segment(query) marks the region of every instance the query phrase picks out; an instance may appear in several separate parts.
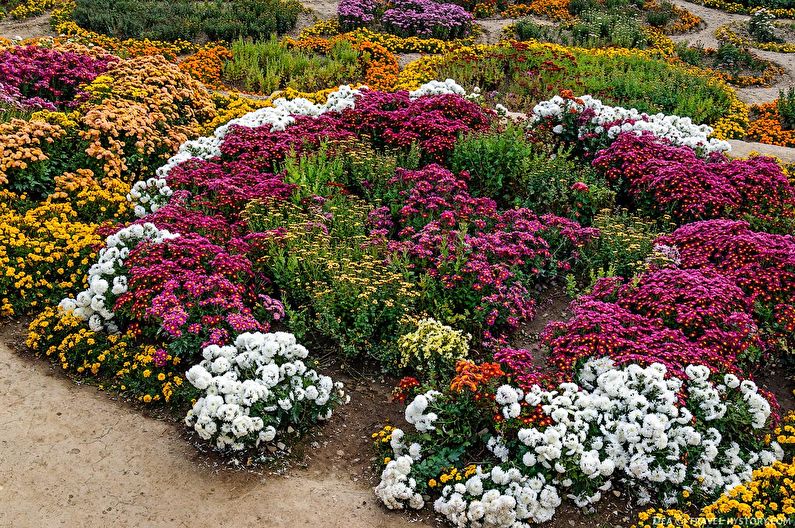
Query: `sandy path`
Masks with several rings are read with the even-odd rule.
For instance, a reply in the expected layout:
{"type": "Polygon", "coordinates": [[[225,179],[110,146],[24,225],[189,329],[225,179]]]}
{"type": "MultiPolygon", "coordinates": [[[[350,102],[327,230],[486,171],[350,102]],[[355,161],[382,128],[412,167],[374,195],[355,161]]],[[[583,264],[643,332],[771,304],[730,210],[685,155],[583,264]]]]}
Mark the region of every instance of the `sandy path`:
{"type": "Polygon", "coordinates": [[[353,481],[343,469],[319,469],[320,461],[310,461],[307,469],[291,468],[288,477],[229,470],[214,471],[181,436],[177,426],[146,417],[110,399],[90,386],[79,386],[51,371],[47,363],[18,355],[0,343],[0,369],[2,404],[0,408],[0,527],[26,528],[73,527],[220,527],[225,526],[362,528],[423,526],[398,513],[390,513],[381,508],[366,483],[353,481]]]}
{"type": "MultiPolygon", "coordinates": [[[[722,25],[737,21],[746,21],[750,18],[744,15],[732,14],[706,7],[683,0],[671,0],[676,4],[688,10],[704,20],[706,27],[699,31],[670,37],[676,42],[700,43],[706,47],[717,48],[720,44],[714,35],[715,30],[722,25]]],[[[750,104],[756,104],[774,101],[778,96],[779,90],[795,85],[795,54],[778,53],[755,49],[750,50],[762,58],[775,62],[784,68],[785,72],[777,81],[775,85],[766,88],[760,87],[735,88],[739,98],[743,101],[750,104]]]]}

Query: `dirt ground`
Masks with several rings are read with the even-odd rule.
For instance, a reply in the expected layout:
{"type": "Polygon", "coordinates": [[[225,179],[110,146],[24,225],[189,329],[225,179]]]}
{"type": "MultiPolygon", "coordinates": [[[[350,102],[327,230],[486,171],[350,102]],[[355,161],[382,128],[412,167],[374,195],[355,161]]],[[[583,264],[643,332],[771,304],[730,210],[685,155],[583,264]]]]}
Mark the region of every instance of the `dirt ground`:
{"type": "Polygon", "coordinates": [[[376,397],[367,398],[357,392],[352,402],[319,437],[308,440],[307,457],[283,473],[226,468],[211,457],[199,453],[184,437],[183,428],[177,423],[151,418],[89,385],[77,385],[40,360],[23,355],[0,342],[0,392],[4,404],[0,409],[0,528],[99,527],[222,527],[227,526],[360,528],[430,526],[409,515],[390,512],[380,507],[370,488],[369,434],[386,415],[372,410],[386,403],[376,397]]]}
{"type": "Polygon", "coordinates": [[[24,20],[0,20],[0,37],[18,40],[39,37],[56,36],[50,26],[50,15],[46,14],[39,16],[24,20]]]}

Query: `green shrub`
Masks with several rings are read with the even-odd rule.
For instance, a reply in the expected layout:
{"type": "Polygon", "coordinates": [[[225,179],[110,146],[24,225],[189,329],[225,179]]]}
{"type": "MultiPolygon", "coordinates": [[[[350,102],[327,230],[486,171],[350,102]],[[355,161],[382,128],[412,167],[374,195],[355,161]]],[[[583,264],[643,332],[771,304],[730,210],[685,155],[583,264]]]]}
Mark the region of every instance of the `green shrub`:
{"type": "Polygon", "coordinates": [[[795,87],[791,87],[786,91],[780,91],[777,103],[777,108],[781,125],[786,130],[791,130],[795,129],[795,87]]]}
{"type": "Polygon", "coordinates": [[[526,166],[525,160],[529,159],[533,152],[533,145],[525,139],[525,133],[520,127],[510,126],[505,131],[470,135],[457,142],[450,158],[451,169],[455,174],[465,170],[470,173],[469,190],[473,196],[485,196],[495,199],[502,206],[513,205],[521,184],[522,174],[526,166]]]}
{"type": "Polygon", "coordinates": [[[596,242],[587,246],[582,253],[586,277],[585,281],[589,288],[599,278],[608,276],[633,277],[645,269],[650,259],[657,259],[654,242],[660,236],[671,231],[672,225],[669,218],[663,218],[659,223],[652,220],[634,215],[625,210],[615,213],[607,208],[596,215],[592,225],[600,230],[600,235],[596,242]]]}
{"type": "Polygon", "coordinates": [[[653,59],[636,54],[607,55],[575,50],[565,54],[541,45],[519,43],[496,46],[475,56],[465,53],[448,55],[432,71],[432,78],[452,78],[469,91],[478,86],[485,95],[484,100],[490,104],[502,103],[511,110],[529,112],[540,101],[548,99],[565,89],[573,90],[577,94],[590,94],[608,104],[635,108],[644,112],[673,114],[690,117],[697,122],[713,124],[728,113],[731,100],[727,91],[708,74],[699,75],[661,59],[653,59]]]}
{"type": "Polygon", "coordinates": [[[639,20],[632,12],[620,11],[610,11],[590,10],[581,14],[579,19],[572,27],[572,44],[579,46],[597,48],[614,46],[628,48],[636,48],[641,49],[646,48],[650,44],[648,36],[639,20]]]}
{"type": "Polygon", "coordinates": [[[359,60],[359,52],[354,49],[349,41],[340,41],[334,45],[327,56],[295,50],[290,50],[280,43],[273,35],[269,40],[257,42],[238,40],[232,44],[233,59],[225,64],[223,71],[224,80],[229,84],[247,90],[269,94],[277,90],[289,87],[301,91],[313,92],[333,86],[355,83],[361,76],[361,64],[359,60]]]}
{"type": "Polygon", "coordinates": [[[412,313],[417,295],[414,285],[405,281],[402,274],[392,269],[386,262],[385,248],[367,243],[367,216],[371,207],[358,198],[338,194],[321,203],[309,200],[302,204],[292,202],[270,203],[251,202],[245,212],[251,232],[273,233],[272,239],[259,241],[257,264],[260,271],[271,279],[285,307],[287,328],[301,340],[317,347],[333,346],[347,359],[370,356],[385,364],[393,364],[396,356],[395,341],[405,315],[412,313]]]}
{"type": "Polygon", "coordinates": [[[537,23],[534,19],[528,17],[517,21],[514,27],[518,39],[522,41],[534,39],[541,41],[555,41],[558,37],[558,31],[554,26],[550,26],[537,23]]]}
{"type": "Polygon", "coordinates": [[[302,8],[300,3],[295,0],[212,0],[199,2],[194,0],[77,0],[72,16],[78,26],[100,33],[120,38],[145,38],[170,41],[180,39],[192,41],[221,40],[232,41],[238,38],[266,38],[274,33],[284,34],[294,28],[302,8]]]}
{"type": "Polygon", "coordinates": [[[773,42],[782,42],[782,39],[776,36],[773,21],[775,18],[773,14],[763,8],[752,14],[748,22],[748,32],[751,37],[758,42],[766,43],[773,42]]]}

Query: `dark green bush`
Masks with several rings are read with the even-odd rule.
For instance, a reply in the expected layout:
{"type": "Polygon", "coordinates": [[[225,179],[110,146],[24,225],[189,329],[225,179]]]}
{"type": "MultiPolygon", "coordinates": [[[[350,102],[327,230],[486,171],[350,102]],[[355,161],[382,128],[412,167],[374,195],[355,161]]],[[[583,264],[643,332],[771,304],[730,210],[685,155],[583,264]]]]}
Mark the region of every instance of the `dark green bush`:
{"type": "Polygon", "coordinates": [[[275,32],[280,34],[290,31],[296,24],[298,15],[302,9],[301,4],[295,0],[218,0],[203,2],[192,0],[76,0],[76,5],[72,15],[75,22],[83,28],[120,38],[145,38],[170,41],[181,39],[192,41],[221,40],[232,41],[238,38],[266,38],[275,32]]]}

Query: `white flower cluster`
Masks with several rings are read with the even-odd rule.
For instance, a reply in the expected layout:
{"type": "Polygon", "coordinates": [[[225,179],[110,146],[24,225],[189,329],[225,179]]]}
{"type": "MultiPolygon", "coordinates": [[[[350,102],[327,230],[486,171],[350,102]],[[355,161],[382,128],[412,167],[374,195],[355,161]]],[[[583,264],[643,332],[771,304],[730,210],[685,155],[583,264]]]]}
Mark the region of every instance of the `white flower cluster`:
{"type": "Polygon", "coordinates": [[[424,414],[428,407],[440,393],[432,390],[423,394],[417,395],[407,407],[405,411],[405,417],[406,421],[414,426],[420,432],[427,432],[435,429],[434,424],[438,417],[436,413],[432,412],[424,414]]]}
{"type": "Polygon", "coordinates": [[[564,133],[563,117],[574,109],[579,114],[589,109],[594,112],[594,117],[587,124],[582,126],[576,131],[578,138],[583,138],[586,134],[595,133],[614,140],[621,132],[634,132],[638,134],[648,131],[658,137],[666,139],[675,145],[686,146],[705,154],[730,151],[730,143],[708,137],[713,133],[713,129],[707,125],[695,125],[690,118],[673,115],[658,114],[650,115],[637,110],[605,105],[599,100],[587,94],[579,98],[582,104],[557,96],[549,100],[540,102],[533,108],[531,123],[536,124],[544,122],[559,123],[553,127],[553,133],[560,134],[564,133]]]}
{"type": "Polygon", "coordinates": [[[284,425],[302,427],[307,423],[331,418],[334,403],[345,397],[342,384],[307,367],[303,361],[308,355],[307,349],[298,343],[292,334],[282,332],[266,333],[242,333],[235,341],[234,346],[209,346],[203,349],[203,361],[187,370],[186,377],[193,386],[204,392],[187,414],[185,423],[194,429],[203,440],[212,441],[217,449],[238,451],[272,441],[284,425]]]}
{"type": "Polygon", "coordinates": [[[442,496],[435,501],[434,506],[435,510],[446,517],[454,526],[462,528],[519,528],[528,526],[528,522],[541,523],[548,521],[552,518],[561,501],[556,488],[548,484],[542,475],[528,477],[515,468],[505,470],[500,466],[494,466],[489,473],[477,468],[476,474],[463,483],[445,486],[442,491],[442,496]]]}
{"type": "Polygon", "coordinates": [[[382,472],[379,484],[374,489],[375,494],[384,504],[388,509],[403,509],[406,505],[414,509],[421,509],[424,505],[424,501],[421,495],[416,492],[416,479],[409,477],[414,459],[410,456],[405,455],[390,461],[382,472]]]}
{"type": "Polygon", "coordinates": [[[140,180],[133,185],[130,191],[126,196],[127,201],[134,205],[134,213],[138,218],[142,218],[148,214],[157,212],[164,205],[165,205],[173,194],[173,190],[168,186],[165,178],[156,177],[152,177],[146,180],[140,180]]]}
{"type": "MultiPolygon", "coordinates": [[[[654,488],[666,489],[665,483],[677,485],[692,482],[707,494],[719,493],[749,479],[755,466],[769,463],[781,456],[780,447],[774,443],[771,451],[745,453],[746,460],[739,456],[741,449],[735,442],[724,442],[720,430],[708,424],[724,417],[727,409],[724,397],[728,386],[709,382],[709,368],[692,365],[685,370],[689,379],[665,378],[667,368],[661,364],[653,364],[645,368],[634,364],[618,369],[608,357],[588,361],[580,372],[580,384],[563,383],[554,391],[545,391],[536,386],[526,394],[525,400],[530,406],[540,405],[555,422],[544,429],[530,428],[519,429],[518,438],[527,449],[522,462],[530,468],[541,466],[556,473],[555,479],[564,487],[572,487],[575,483],[565,469],[574,463],[588,479],[599,479],[601,492],[613,487],[610,477],[616,472],[622,481],[630,482],[644,503],[654,488]],[[678,403],[678,393],[684,388],[690,397],[687,402],[691,409],[678,403]],[[693,426],[693,414],[703,417],[698,430],[693,426]],[[687,454],[687,467],[682,461],[687,454]]],[[[770,414],[770,407],[752,382],[744,382],[746,387],[743,398],[748,404],[752,418],[751,427],[758,429],[764,426],[770,414]]],[[[569,496],[579,506],[583,507],[600,500],[600,492],[585,494],[573,490],[569,496]]],[[[666,503],[676,502],[676,496],[663,496],[666,503]]]]}
{"type": "Polygon", "coordinates": [[[174,156],[155,172],[157,177],[135,183],[127,198],[134,207],[135,214],[140,217],[155,211],[167,202],[171,194],[166,182],[166,177],[172,168],[190,159],[208,159],[221,155],[220,147],[232,126],[255,127],[270,125],[272,131],[282,131],[295,122],[294,116],[311,116],[316,117],[331,111],[340,112],[355,106],[355,98],[361,91],[345,85],[330,93],[325,104],[316,104],[304,98],[291,99],[279,98],[272,102],[273,106],[260,109],[230,121],[216,129],[212,136],[203,137],[185,142],[174,156]]]}
{"type": "Polygon", "coordinates": [[[97,262],[90,267],[88,273],[88,288],[77,295],[75,299],[65,298],[60,302],[59,307],[88,322],[91,330],[97,332],[104,329],[110,333],[118,333],[118,327],[113,322],[114,314],[112,309],[116,298],[127,291],[127,276],[125,275],[124,262],[131,250],[144,240],[157,243],[180,236],[165,230],[159,229],[152,223],[130,225],[107,237],[105,243],[105,247],[100,250],[97,262]]]}
{"type": "MultiPolygon", "coordinates": [[[[551,391],[536,385],[525,391],[506,384],[496,389],[495,400],[506,420],[519,418],[522,404],[540,408],[553,420],[550,425],[520,427],[515,435],[491,435],[485,446],[499,462],[490,470],[478,465],[475,477],[445,487],[434,508],[457,527],[519,528],[551,519],[561,499],[564,494],[580,507],[589,508],[618,483],[644,504],[654,495],[668,506],[679,500],[674,491],[683,488],[714,496],[750,479],[754,468],[782,459],[783,451],[776,442],[757,452],[755,434],[766,426],[772,409],[755,384],[726,374],[721,383],[711,381],[708,367],[688,366],[685,378],[668,377],[664,364],[618,366],[608,357],[588,360],[577,372],[576,383],[563,383],[551,391]],[[727,430],[725,420],[731,420],[732,436],[721,434],[727,430]]],[[[409,444],[411,435],[399,429],[393,430],[390,444],[395,456],[407,456],[412,463],[419,462],[421,454],[429,458],[444,441],[444,433],[432,425],[440,418],[426,410],[439,394],[432,391],[416,397],[406,408],[407,421],[414,424],[423,445],[409,444]]],[[[398,480],[393,468],[378,492],[393,498],[399,492],[385,493],[398,480]]],[[[400,482],[407,483],[412,475],[407,461],[400,482]]],[[[445,406],[434,405],[435,412],[444,413],[445,406]]]]}
{"type": "Polygon", "coordinates": [[[468,94],[465,89],[454,80],[449,78],[444,81],[433,80],[420,86],[419,88],[410,92],[410,99],[416,99],[424,96],[443,95],[449,94],[458,95],[470,100],[474,100],[480,97],[480,89],[476,87],[472,93],[468,94]]]}

